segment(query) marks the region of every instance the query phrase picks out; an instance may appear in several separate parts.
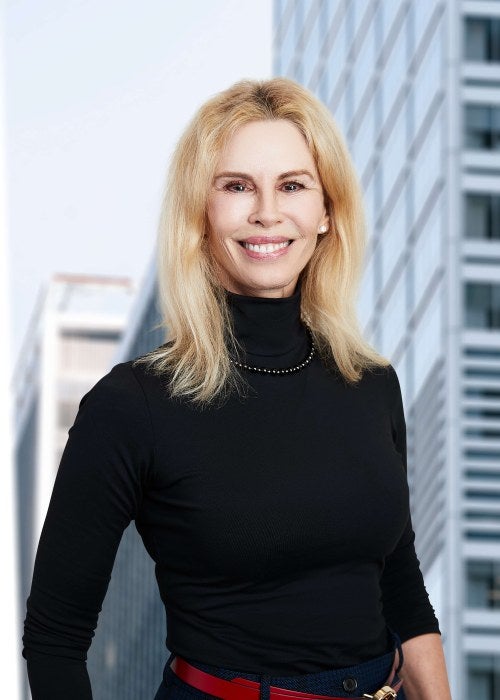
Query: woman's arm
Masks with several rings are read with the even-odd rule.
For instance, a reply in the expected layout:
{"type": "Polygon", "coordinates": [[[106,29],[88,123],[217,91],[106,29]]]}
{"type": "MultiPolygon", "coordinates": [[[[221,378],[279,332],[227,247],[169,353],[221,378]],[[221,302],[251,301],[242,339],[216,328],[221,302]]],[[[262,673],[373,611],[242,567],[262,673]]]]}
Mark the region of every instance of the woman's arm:
{"type": "MultiPolygon", "coordinates": [[[[414,545],[415,536],[410,515],[405,529],[395,550],[387,557],[381,581],[382,597],[384,611],[388,624],[401,637],[404,660],[403,666],[399,675],[404,679],[404,690],[407,700],[451,700],[451,697],[439,627],[425,587],[414,545]]],[[[388,376],[391,382],[389,391],[393,397],[391,415],[394,445],[401,456],[403,469],[407,471],[406,425],[400,387],[396,372],[390,367],[388,376]]]]}
{"type": "MultiPolygon", "coordinates": [[[[410,513],[406,525],[395,548],[386,558],[381,580],[382,603],[386,620],[389,627],[398,634],[403,642],[416,637],[433,633],[439,633],[439,625],[425,587],[419,561],[415,549],[415,536],[410,513]]],[[[407,472],[406,426],[401,392],[397,375],[393,367],[389,365],[388,378],[388,390],[393,442],[394,448],[400,455],[402,469],[407,472]]]]}
{"type": "Polygon", "coordinates": [[[87,654],[108,585],[117,549],[124,530],[137,513],[152,452],[152,430],[143,392],[130,367],[126,364],[116,367],[83,398],[60,464],[37,552],[30,595],[28,599],[23,642],[33,700],[91,700],[92,693],[86,666],[87,654]]]}
{"type": "Polygon", "coordinates": [[[402,644],[404,663],[399,675],[404,681],[403,687],[407,700],[451,700],[451,695],[440,634],[432,633],[412,637],[402,644]]]}

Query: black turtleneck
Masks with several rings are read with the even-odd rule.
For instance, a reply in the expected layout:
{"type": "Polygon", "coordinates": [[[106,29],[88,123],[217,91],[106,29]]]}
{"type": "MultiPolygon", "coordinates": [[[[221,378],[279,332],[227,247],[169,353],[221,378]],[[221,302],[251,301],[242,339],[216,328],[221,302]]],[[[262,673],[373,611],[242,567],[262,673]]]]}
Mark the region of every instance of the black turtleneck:
{"type": "Polygon", "coordinates": [[[308,335],[300,317],[300,290],[291,296],[279,299],[241,296],[233,293],[227,293],[235,335],[244,351],[242,360],[249,364],[264,367],[289,367],[297,365],[308,355],[310,342],[308,335]]]}
{"type": "MultiPolygon", "coordinates": [[[[131,361],[117,365],[84,398],[64,452],[39,545],[23,637],[33,700],[88,700],[92,697],[85,661],[122,533],[132,519],[155,563],[160,594],[167,610],[167,648],[190,660],[255,673],[290,675],[352,665],[387,651],[387,624],[405,639],[439,629],[423,583],[414,548],[406,476],[406,430],[399,382],[392,366],[367,372],[357,385],[347,385],[338,371],[328,371],[316,355],[305,369],[285,377],[242,372],[249,385],[245,395],[233,394],[225,403],[202,410],[167,395],[163,380],[131,361]]],[[[309,337],[300,320],[300,294],[281,299],[260,299],[228,294],[235,332],[244,351],[241,360],[257,366],[282,368],[300,363],[309,352],[309,337]]]]}

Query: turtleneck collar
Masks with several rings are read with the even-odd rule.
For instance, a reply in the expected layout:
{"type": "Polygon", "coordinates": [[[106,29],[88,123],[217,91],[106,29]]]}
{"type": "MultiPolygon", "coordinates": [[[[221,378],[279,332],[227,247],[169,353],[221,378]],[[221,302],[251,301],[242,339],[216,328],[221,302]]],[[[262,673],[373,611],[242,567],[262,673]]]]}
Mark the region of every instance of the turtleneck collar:
{"type": "Polygon", "coordinates": [[[278,298],[266,298],[245,296],[227,292],[228,305],[233,321],[233,325],[236,337],[245,352],[245,358],[240,358],[265,367],[282,367],[295,364],[303,360],[308,351],[309,345],[308,335],[300,317],[301,296],[299,284],[294,294],[290,297],[278,298]]]}

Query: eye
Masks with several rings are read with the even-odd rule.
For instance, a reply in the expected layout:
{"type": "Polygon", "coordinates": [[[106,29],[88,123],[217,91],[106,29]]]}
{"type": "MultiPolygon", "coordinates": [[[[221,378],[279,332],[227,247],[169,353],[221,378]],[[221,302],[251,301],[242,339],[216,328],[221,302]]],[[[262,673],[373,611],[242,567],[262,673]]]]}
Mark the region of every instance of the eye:
{"type": "Polygon", "coordinates": [[[290,181],[283,183],[282,188],[287,192],[296,192],[302,189],[304,189],[304,185],[302,183],[295,181],[290,181]]]}
{"type": "Polygon", "coordinates": [[[240,193],[247,191],[249,189],[246,183],[240,181],[236,181],[234,182],[230,182],[224,185],[224,189],[227,191],[231,192],[240,193]]]}

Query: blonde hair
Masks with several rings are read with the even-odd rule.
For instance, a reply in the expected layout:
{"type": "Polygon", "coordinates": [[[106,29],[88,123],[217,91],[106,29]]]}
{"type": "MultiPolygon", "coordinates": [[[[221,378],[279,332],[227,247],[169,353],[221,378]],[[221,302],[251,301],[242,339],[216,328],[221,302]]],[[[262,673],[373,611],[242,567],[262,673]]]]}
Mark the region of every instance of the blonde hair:
{"type": "Polygon", "coordinates": [[[226,143],[240,126],[252,121],[285,119],[293,123],[302,133],[313,156],[323,186],[331,230],[319,237],[316,249],[301,276],[301,313],[311,330],[320,355],[327,364],[335,363],[346,381],[358,382],[364,369],[388,365],[389,361],[374,350],[363,337],[358,325],[356,299],[364,261],[365,233],[361,193],[346,145],[327,108],[306,89],[289,79],[275,78],[263,81],[242,80],[215,96],[202,105],[182,136],[174,153],[161,212],[158,241],[158,287],[163,323],[167,331],[167,343],[137,360],[148,364],[158,374],[167,375],[171,394],[205,404],[238,386],[238,376],[229,359],[230,352],[237,350],[225,293],[216,275],[207,246],[208,224],[206,206],[219,156],[226,143]]]}

